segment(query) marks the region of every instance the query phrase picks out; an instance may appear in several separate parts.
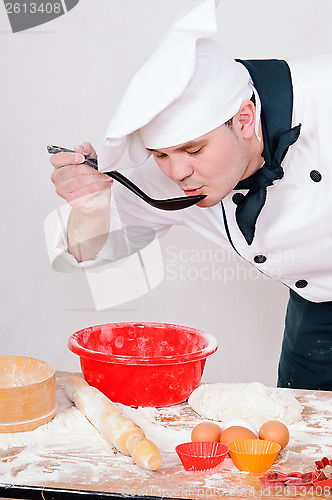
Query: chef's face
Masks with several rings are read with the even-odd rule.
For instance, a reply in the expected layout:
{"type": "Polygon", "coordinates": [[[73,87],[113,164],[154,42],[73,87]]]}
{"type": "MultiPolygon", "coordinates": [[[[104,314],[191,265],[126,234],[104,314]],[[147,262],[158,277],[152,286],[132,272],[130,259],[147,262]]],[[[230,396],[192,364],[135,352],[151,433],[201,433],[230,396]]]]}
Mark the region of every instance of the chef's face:
{"type": "Polygon", "coordinates": [[[238,114],[233,117],[232,124],[224,124],[210,132],[194,140],[172,147],[155,150],[151,150],[156,161],[161,170],[181,188],[187,196],[204,194],[207,197],[196,205],[203,207],[208,207],[219,203],[237,184],[240,180],[248,177],[258,169],[262,164],[261,152],[262,148],[254,132],[255,112],[251,101],[244,101],[238,114]]]}

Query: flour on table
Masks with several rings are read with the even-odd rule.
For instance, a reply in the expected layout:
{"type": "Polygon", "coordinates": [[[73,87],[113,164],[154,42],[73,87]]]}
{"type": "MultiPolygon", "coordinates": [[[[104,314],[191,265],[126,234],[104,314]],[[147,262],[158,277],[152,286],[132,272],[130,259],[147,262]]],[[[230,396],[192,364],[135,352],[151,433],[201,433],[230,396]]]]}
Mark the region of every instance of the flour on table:
{"type": "MultiPolygon", "coordinates": [[[[132,458],[117,451],[97,430],[88,420],[72,403],[67,397],[63,389],[61,380],[57,379],[57,388],[56,395],[58,410],[58,414],[52,421],[29,432],[7,433],[0,433],[0,484],[35,485],[62,482],[86,481],[90,484],[99,484],[110,476],[115,480],[124,481],[123,475],[125,470],[125,478],[130,482],[133,476],[141,478],[148,478],[153,472],[144,469],[135,464],[132,458]]],[[[157,408],[132,408],[117,404],[120,409],[143,429],[147,438],[152,440],[160,450],[163,462],[161,470],[170,467],[179,466],[180,462],[175,452],[176,445],[190,440],[190,428],[175,429],[171,426],[165,426],[156,420],[158,413],[157,408]]],[[[180,412],[180,407],[175,407],[174,412],[180,412]]]]}
{"type": "Polygon", "coordinates": [[[188,401],[189,405],[201,416],[209,419],[224,422],[233,418],[245,418],[253,424],[259,427],[266,421],[276,419],[281,421],[286,424],[293,424],[301,419],[302,406],[293,395],[287,393],[287,389],[276,389],[268,388],[262,384],[257,382],[249,383],[225,384],[226,383],[206,384],[201,386],[192,392],[188,401]]]}
{"type": "Polygon", "coordinates": [[[166,426],[161,425],[155,421],[155,417],[157,417],[158,413],[157,409],[153,407],[144,407],[134,408],[118,404],[118,406],[124,414],[143,430],[146,435],[146,437],[154,442],[160,450],[167,452],[174,452],[175,448],[177,445],[191,440],[191,429],[185,428],[175,430],[166,426]]]}

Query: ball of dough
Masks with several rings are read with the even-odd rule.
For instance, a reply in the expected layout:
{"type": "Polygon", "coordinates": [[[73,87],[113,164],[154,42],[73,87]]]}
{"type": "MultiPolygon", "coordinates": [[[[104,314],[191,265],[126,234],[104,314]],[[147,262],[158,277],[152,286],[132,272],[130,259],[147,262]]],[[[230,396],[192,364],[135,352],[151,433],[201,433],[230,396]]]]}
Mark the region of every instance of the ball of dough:
{"type": "Polygon", "coordinates": [[[204,384],[193,391],[188,400],[189,405],[202,417],[208,419],[223,422],[233,418],[243,418],[249,421],[259,428],[266,421],[274,419],[279,420],[287,424],[295,423],[301,419],[302,406],[293,395],[288,393],[285,389],[276,389],[268,388],[257,382],[251,383],[227,384],[226,383],[208,384],[204,384]]]}

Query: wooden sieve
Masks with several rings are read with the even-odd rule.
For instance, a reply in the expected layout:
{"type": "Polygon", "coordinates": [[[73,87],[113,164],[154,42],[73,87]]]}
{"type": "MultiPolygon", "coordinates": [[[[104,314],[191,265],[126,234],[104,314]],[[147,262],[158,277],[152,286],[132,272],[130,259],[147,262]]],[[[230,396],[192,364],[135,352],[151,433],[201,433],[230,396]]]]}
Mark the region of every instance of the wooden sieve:
{"type": "Polygon", "coordinates": [[[39,426],[48,422],[56,415],[55,374],[55,370],[48,364],[40,360],[32,358],[16,356],[0,356],[0,433],[32,431],[39,426]]]}

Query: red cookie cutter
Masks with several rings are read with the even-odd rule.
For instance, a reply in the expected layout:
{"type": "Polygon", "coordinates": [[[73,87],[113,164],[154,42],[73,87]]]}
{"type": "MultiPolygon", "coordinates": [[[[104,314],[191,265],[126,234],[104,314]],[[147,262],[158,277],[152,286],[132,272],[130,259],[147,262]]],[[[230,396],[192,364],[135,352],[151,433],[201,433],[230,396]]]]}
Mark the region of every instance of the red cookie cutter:
{"type": "Polygon", "coordinates": [[[286,474],[279,472],[271,472],[260,478],[261,486],[273,488],[282,487],[287,488],[289,493],[299,493],[307,491],[311,489],[318,491],[325,491],[326,488],[332,489],[332,474],[327,477],[322,470],[327,466],[332,466],[332,460],[329,460],[326,456],[321,460],[315,462],[316,468],[315,472],[304,473],[296,472],[286,474]]]}

